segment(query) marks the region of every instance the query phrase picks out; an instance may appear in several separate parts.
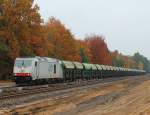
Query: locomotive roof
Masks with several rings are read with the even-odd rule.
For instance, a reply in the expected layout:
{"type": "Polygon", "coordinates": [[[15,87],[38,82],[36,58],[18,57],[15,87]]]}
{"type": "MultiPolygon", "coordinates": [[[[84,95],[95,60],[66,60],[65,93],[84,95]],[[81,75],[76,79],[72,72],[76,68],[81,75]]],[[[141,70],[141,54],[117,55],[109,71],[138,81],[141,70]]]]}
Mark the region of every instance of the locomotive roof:
{"type": "Polygon", "coordinates": [[[24,59],[29,60],[34,59],[36,58],[27,57],[29,58],[22,57],[20,58],[16,58],[16,60],[26,60],[24,59]]]}

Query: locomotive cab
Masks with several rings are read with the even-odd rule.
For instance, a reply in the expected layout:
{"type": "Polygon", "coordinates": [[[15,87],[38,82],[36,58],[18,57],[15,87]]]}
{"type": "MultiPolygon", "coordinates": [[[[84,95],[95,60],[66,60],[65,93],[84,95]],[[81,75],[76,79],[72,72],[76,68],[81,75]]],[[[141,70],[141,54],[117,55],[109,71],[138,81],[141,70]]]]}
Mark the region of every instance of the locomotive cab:
{"type": "Polygon", "coordinates": [[[14,72],[15,82],[17,83],[28,82],[32,81],[34,73],[34,69],[36,68],[37,64],[37,60],[34,58],[16,58],[14,66],[13,74],[14,72]]]}

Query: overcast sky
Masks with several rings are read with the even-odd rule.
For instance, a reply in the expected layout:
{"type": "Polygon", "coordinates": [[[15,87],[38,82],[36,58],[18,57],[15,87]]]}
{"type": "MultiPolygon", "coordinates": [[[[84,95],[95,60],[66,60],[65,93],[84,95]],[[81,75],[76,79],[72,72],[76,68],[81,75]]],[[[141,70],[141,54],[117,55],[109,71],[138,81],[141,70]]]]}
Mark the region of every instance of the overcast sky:
{"type": "Polygon", "coordinates": [[[41,14],[43,19],[46,21],[50,18],[48,17],[54,16],[59,19],[61,20],[61,22],[65,24],[67,28],[69,28],[76,37],[82,39],[88,34],[93,33],[100,34],[104,36],[105,36],[109,49],[113,51],[114,50],[116,49],[123,53],[127,55],[133,55],[135,51],[136,52],[138,51],[149,58],[150,58],[150,0],[36,0],[36,3],[39,5],[41,14]]]}

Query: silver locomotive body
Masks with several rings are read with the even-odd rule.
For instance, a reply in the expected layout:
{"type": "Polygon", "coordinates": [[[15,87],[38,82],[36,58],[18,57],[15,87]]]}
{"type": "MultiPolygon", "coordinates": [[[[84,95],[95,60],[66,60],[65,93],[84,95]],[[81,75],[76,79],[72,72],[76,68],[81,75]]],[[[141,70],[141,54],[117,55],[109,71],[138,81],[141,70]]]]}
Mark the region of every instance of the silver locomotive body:
{"type": "Polygon", "coordinates": [[[43,81],[41,80],[46,81],[47,79],[47,81],[51,79],[51,80],[56,79],[62,79],[63,77],[61,63],[59,60],[50,58],[42,57],[44,58],[38,57],[34,57],[36,58],[16,58],[15,62],[14,67],[13,73],[15,78],[15,82],[18,84],[19,83],[29,83],[33,81],[43,81]]]}

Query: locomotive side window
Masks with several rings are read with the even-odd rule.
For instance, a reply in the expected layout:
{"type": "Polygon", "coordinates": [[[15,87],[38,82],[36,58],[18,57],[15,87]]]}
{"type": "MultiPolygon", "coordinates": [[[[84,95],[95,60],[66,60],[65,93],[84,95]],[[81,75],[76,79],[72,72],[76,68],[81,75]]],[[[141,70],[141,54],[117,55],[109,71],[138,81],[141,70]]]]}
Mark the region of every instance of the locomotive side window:
{"type": "Polygon", "coordinates": [[[56,65],[54,65],[54,73],[56,73],[56,65]]]}

